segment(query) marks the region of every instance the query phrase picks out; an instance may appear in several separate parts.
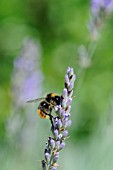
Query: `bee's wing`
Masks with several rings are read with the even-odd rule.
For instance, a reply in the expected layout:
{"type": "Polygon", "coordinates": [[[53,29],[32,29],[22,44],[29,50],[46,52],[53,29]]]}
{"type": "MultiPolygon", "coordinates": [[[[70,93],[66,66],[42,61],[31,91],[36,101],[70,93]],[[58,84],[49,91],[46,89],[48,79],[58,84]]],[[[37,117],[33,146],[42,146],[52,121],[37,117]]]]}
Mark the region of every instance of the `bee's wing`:
{"type": "Polygon", "coordinates": [[[42,100],[46,98],[38,98],[31,100],[27,101],[27,103],[37,102],[42,100]]]}

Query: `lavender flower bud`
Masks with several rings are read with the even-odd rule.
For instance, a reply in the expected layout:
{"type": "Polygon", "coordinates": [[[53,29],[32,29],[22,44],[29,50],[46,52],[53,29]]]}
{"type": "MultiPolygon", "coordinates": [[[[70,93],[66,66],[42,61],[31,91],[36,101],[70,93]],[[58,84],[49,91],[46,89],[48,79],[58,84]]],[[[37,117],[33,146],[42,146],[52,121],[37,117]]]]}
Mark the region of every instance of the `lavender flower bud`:
{"type": "Polygon", "coordinates": [[[69,78],[67,74],[65,77],[65,82],[68,86],[70,83],[69,78]]]}
{"type": "Polygon", "coordinates": [[[70,72],[68,73],[70,78],[72,76],[74,75],[74,71],[73,68],[70,68],[70,72]]]}
{"type": "Polygon", "coordinates": [[[47,164],[50,160],[50,154],[46,152],[45,155],[45,159],[47,162],[47,164]]]}
{"type": "Polygon", "coordinates": [[[58,117],[55,117],[54,120],[54,122],[55,128],[58,124],[58,117]]]}
{"type": "Polygon", "coordinates": [[[53,150],[55,147],[55,142],[52,138],[50,141],[50,146],[53,150]]]}
{"type": "Polygon", "coordinates": [[[56,115],[60,117],[61,115],[60,114],[61,108],[62,110],[61,105],[59,105],[54,108],[56,115]]]}
{"type": "Polygon", "coordinates": [[[55,149],[56,148],[58,151],[60,148],[60,141],[59,139],[56,143],[55,149]]]}
{"type": "Polygon", "coordinates": [[[72,122],[70,119],[69,121],[67,116],[63,121],[63,123],[62,123],[64,128],[66,128],[70,126],[72,122]]]}
{"type": "Polygon", "coordinates": [[[71,82],[69,86],[68,87],[68,91],[72,91],[72,90],[74,86],[75,85],[71,82]]]}
{"type": "Polygon", "coordinates": [[[57,129],[56,128],[53,132],[54,137],[57,138],[58,138],[58,136],[59,134],[57,129]]]}
{"type": "Polygon", "coordinates": [[[51,170],[57,170],[57,167],[53,166],[52,166],[51,170]]]}
{"type": "Polygon", "coordinates": [[[59,151],[65,147],[65,142],[62,142],[60,145],[59,151]]]}
{"type": "Polygon", "coordinates": [[[72,102],[72,98],[69,98],[67,102],[67,106],[70,106],[72,102]]]}
{"type": "Polygon", "coordinates": [[[48,137],[48,142],[47,146],[46,146],[47,148],[48,144],[50,144],[51,137],[48,137]]]}
{"type": "Polygon", "coordinates": [[[69,131],[65,130],[62,135],[63,138],[67,137],[68,133],[68,132],[69,131]]]}
{"type": "Polygon", "coordinates": [[[44,153],[49,153],[50,155],[51,151],[51,150],[49,146],[49,143],[46,143],[46,147],[44,153]]]}
{"type": "Polygon", "coordinates": [[[59,152],[56,152],[53,159],[53,164],[57,162],[59,157],[59,152]]]}
{"type": "Polygon", "coordinates": [[[67,70],[67,75],[70,71],[70,67],[68,67],[67,70]]]}
{"type": "Polygon", "coordinates": [[[63,93],[63,98],[66,99],[67,99],[67,93],[68,95],[67,91],[67,90],[68,89],[64,88],[63,93]]]}
{"type": "Polygon", "coordinates": [[[74,83],[76,79],[76,75],[75,74],[71,77],[73,78],[69,81],[74,84],[74,83]]]}
{"type": "Polygon", "coordinates": [[[69,121],[65,122],[64,128],[65,127],[66,128],[70,126],[72,122],[70,119],[69,121]]]}
{"type": "Polygon", "coordinates": [[[68,120],[69,116],[70,118],[70,113],[67,112],[65,115],[65,121],[68,120]]]}
{"type": "Polygon", "coordinates": [[[62,102],[62,107],[65,108],[66,108],[67,104],[66,105],[67,100],[63,99],[62,102]]]}
{"type": "Polygon", "coordinates": [[[62,127],[62,123],[60,119],[58,121],[58,128],[60,129],[62,127]]]}

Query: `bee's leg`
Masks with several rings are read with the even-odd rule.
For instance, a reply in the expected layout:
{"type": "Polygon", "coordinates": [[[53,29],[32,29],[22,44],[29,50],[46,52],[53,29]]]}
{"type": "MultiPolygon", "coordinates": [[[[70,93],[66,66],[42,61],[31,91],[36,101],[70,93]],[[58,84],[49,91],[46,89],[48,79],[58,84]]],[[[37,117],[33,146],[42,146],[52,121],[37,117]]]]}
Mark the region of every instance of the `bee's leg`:
{"type": "Polygon", "coordinates": [[[54,128],[53,119],[52,120],[53,116],[50,114],[49,116],[51,124],[52,124],[52,130],[54,128]]]}
{"type": "Polygon", "coordinates": [[[52,124],[52,128],[54,128],[53,120],[53,116],[51,115],[52,109],[51,107],[50,112],[51,113],[47,113],[43,111],[45,115],[48,115],[51,123],[52,124]]]}
{"type": "Polygon", "coordinates": [[[51,129],[54,129],[53,118],[52,114],[51,116],[52,108],[50,108],[50,112],[49,115],[50,121],[52,125],[51,129]]]}

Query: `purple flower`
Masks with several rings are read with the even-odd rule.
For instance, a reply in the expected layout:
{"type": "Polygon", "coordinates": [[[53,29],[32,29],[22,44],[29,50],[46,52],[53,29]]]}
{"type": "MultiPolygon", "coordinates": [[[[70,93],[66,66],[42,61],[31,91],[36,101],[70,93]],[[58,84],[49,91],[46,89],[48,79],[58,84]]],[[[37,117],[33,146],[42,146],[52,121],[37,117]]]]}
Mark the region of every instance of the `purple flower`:
{"type": "Polygon", "coordinates": [[[14,106],[22,107],[24,106],[26,101],[30,99],[34,98],[40,95],[42,90],[41,89],[41,84],[43,80],[43,76],[41,71],[40,70],[39,60],[40,54],[40,47],[39,49],[38,44],[35,43],[30,40],[26,40],[20,56],[17,57],[14,62],[14,66],[12,78],[12,91],[14,103],[14,106]],[[36,69],[38,68],[39,70],[36,69]]]}
{"type": "Polygon", "coordinates": [[[46,162],[49,162],[50,160],[50,154],[48,153],[43,154],[45,155],[46,162]]]}
{"type": "Polygon", "coordinates": [[[63,149],[65,146],[65,142],[61,142],[59,150],[63,149]]]}
{"type": "Polygon", "coordinates": [[[54,154],[53,163],[56,163],[58,160],[59,156],[59,152],[57,152],[54,154]]]}
{"type": "Polygon", "coordinates": [[[56,170],[57,168],[58,167],[52,166],[51,170],[56,170]]]}
{"type": "MultiPolygon", "coordinates": [[[[91,17],[90,21],[88,25],[88,29],[89,29],[91,35],[91,39],[96,40],[99,38],[100,28],[101,30],[103,23],[104,25],[105,20],[107,17],[108,16],[113,12],[113,0],[91,0],[91,17]]],[[[89,56],[87,57],[88,52],[86,51],[87,52],[86,55],[85,59],[88,59],[89,57],[89,56]]],[[[89,54],[91,55],[90,58],[92,55],[92,54],[89,54]]],[[[87,61],[89,60],[85,60],[87,61]]],[[[90,63],[90,60],[89,61],[90,63]]]]}
{"type": "Polygon", "coordinates": [[[63,135],[63,138],[67,137],[68,133],[68,132],[69,131],[65,130],[62,135],[63,135]]]}
{"type": "Polygon", "coordinates": [[[49,143],[50,141],[50,146],[53,150],[55,147],[55,142],[51,137],[49,143]]]}
{"type": "Polygon", "coordinates": [[[91,0],[91,11],[93,15],[97,15],[102,11],[106,13],[106,14],[110,14],[113,10],[113,0],[91,0]]]}
{"type": "Polygon", "coordinates": [[[19,142],[19,145],[24,152],[29,151],[29,149],[35,147],[36,145],[37,132],[35,123],[34,123],[36,120],[34,116],[31,116],[34,112],[33,108],[29,105],[26,105],[26,101],[41,96],[42,91],[43,75],[41,71],[40,61],[41,57],[41,50],[40,43],[34,41],[30,39],[26,39],[22,47],[22,49],[19,56],[17,56],[14,60],[14,66],[11,79],[12,87],[12,117],[8,119],[7,128],[6,126],[7,132],[7,133],[10,137],[12,141],[13,137],[15,140],[18,139],[18,135],[20,139],[15,142],[18,144],[19,142]],[[30,142],[30,138],[29,134],[33,134],[33,138],[32,141],[34,142],[30,142]]]}
{"type": "Polygon", "coordinates": [[[58,138],[58,135],[59,133],[57,129],[56,128],[53,132],[54,137],[57,138],[58,138]]]}

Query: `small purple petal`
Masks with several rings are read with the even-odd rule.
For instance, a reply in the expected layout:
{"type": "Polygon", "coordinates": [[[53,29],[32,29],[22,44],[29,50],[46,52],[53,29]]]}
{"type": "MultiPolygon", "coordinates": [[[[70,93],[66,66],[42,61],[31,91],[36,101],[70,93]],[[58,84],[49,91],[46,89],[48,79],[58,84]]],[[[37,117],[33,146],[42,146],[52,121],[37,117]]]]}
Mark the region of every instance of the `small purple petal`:
{"type": "Polygon", "coordinates": [[[62,123],[60,119],[58,121],[58,127],[61,128],[62,127],[62,123]]]}
{"type": "Polygon", "coordinates": [[[68,67],[67,70],[67,75],[70,71],[70,67],[68,67]]]}
{"type": "Polygon", "coordinates": [[[73,68],[70,68],[69,76],[71,76],[75,73],[74,72],[73,68]]]}
{"type": "Polygon", "coordinates": [[[59,139],[56,143],[55,149],[56,148],[58,151],[60,147],[60,143],[59,139]]]}
{"type": "Polygon", "coordinates": [[[56,152],[53,159],[53,163],[56,163],[58,160],[59,156],[59,152],[56,152]]]}
{"type": "Polygon", "coordinates": [[[67,74],[65,76],[65,82],[68,86],[70,83],[69,78],[67,74]]]}
{"type": "Polygon", "coordinates": [[[64,128],[66,128],[70,126],[72,122],[71,120],[66,120],[68,121],[63,120],[63,124],[62,122],[64,128]]]}
{"type": "Polygon", "coordinates": [[[68,93],[66,88],[64,88],[63,93],[63,98],[66,99],[67,99],[67,95],[68,93]]]}
{"type": "Polygon", "coordinates": [[[62,137],[67,137],[68,133],[68,132],[69,131],[65,130],[62,135],[64,136],[62,137]]]}
{"type": "Polygon", "coordinates": [[[57,167],[53,166],[52,166],[51,170],[57,170],[57,167]]]}
{"type": "Polygon", "coordinates": [[[57,128],[55,131],[54,129],[54,137],[57,138],[58,138],[58,134],[59,135],[57,128]]]}
{"type": "Polygon", "coordinates": [[[52,138],[50,141],[50,145],[53,150],[55,147],[55,142],[52,138]]]}
{"type": "Polygon", "coordinates": [[[58,123],[58,119],[59,121],[58,117],[55,117],[54,120],[54,124],[57,125],[58,123]]]}
{"type": "Polygon", "coordinates": [[[92,11],[93,15],[97,16],[96,15],[99,17],[99,13],[100,13],[102,9],[104,13],[105,12],[107,14],[111,13],[113,10],[113,1],[111,0],[91,0],[91,13],[92,11]]]}
{"type": "Polygon", "coordinates": [[[74,85],[75,84],[71,82],[68,88],[68,91],[71,91],[73,89],[74,85]]]}
{"type": "Polygon", "coordinates": [[[65,146],[65,142],[62,142],[60,145],[60,149],[59,150],[63,149],[65,146]]]}
{"type": "Polygon", "coordinates": [[[67,123],[66,121],[65,128],[70,126],[72,123],[72,121],[70,119],[67,123]]]}
{"type": "Polygon", "coordinates": [[[70,106],[72,102],[72,98],[69,98],[67,102],[67,106],[70,106]]]}
{"type": "Polygon", "coordinates": [[[50,154],[49,153],[45,153],[45,158],[48,163],[50,160],[50,154]]]}
{"type": "Polygon", "coordinates": [[[74,83],[76,79],[76,75],[74,74],[73,73],[72,80],[71,78],[70,82],[74,83]]]}
{"type": "Polygon", "coordinates": [[[66,113],[65,116],[65,121],[67,118],[67,121],[70,116],[70,113],[66,113]]]}
{"type": "Polygon", "coordinates": [[[69,98],[71,98],[73,94],[73,90],[72,90],[69,95],[69,98]]]}
{"type": "Polygon", "coordinates": [[[65,108],[66,108],[67,104],[67,100],[63,99],[62,102],[62,107],[65,108]]]}

